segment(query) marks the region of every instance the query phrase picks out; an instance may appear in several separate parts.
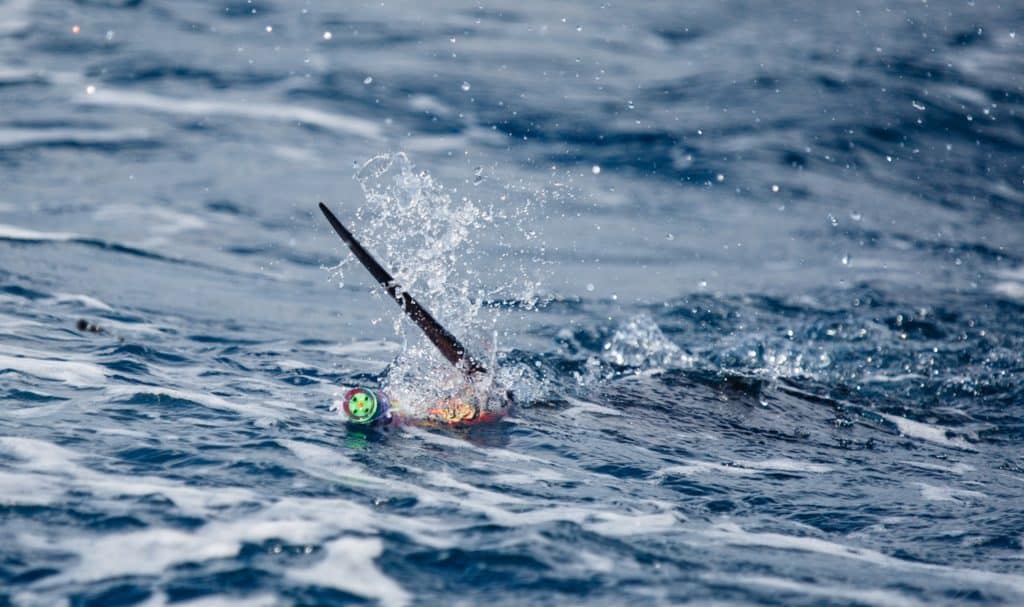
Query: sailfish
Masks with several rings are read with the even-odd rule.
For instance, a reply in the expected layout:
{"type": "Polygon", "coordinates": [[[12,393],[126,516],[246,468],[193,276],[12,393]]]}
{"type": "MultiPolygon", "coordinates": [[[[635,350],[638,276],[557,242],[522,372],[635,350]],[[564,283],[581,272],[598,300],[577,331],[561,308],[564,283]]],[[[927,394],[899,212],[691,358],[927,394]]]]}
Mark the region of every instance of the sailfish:
{"type": "MultiPolygon", "coordinates": [[[[319,207],[331,226],[357,259],[446,359],[450,363],[472,381],[488,374],[487,368],[450,332],[439,323],[408,291],[404,290],[388,271],[372,256],[324,203],[320,202],[319,207]]],[[[401,421],[389,398],[382,391],[365,388],[354,388],[347,392],[342,401],[344,411],[351,423],[384,425],[401,421]]],[[[450,425],[460,425],[494,420],[501,417],[502,413],[485,410],[478,399],[469,394],[439,402],[428,410],[428,421],[450,425]]]]}

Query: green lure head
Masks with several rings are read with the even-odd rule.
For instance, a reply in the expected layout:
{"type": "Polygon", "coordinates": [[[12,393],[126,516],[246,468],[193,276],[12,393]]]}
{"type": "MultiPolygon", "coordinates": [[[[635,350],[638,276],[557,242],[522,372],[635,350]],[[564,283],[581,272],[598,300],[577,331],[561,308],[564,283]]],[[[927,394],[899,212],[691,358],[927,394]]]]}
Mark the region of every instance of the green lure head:
{"type": "Polygon", "coordinates": [[[379,417],[378,413],[382,412],[377,396],[372,390],[361,388],[356,388],[347,392],[343,400],[343,408],[352,423],[367,424],[374,422],[379,417]]]}

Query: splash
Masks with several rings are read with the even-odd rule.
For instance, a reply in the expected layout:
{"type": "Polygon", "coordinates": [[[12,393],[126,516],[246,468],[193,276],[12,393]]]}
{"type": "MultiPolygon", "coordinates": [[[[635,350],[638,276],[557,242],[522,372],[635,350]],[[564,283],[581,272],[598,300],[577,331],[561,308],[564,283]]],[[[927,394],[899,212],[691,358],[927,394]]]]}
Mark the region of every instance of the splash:
{"type": "Polygon", "coordinates": [[[619,326],[602,348],[601,359],[605,362],[621,367],[630,367],[633,373],[642,374],[656,373],[669,369],[690,368],[695,364],[695,358],[685,352],[665,335],[652,317],[646,313],[641,313],[630,318],[619,326]]]}
{"type": "MultiPolygon", "coordinates": [[[[523,270],[508,277],[509,267],[502,265],[493,272],[480,270],[485,261],[481,243],[497,241],[491,235],[498,227],[524,233],[519,219],[528,211],[528,203],[515,212],[510,223],[508,213],[496,212],[493,204],[480,202],[447,189],[424,170],[418,170],[404,153],[376,155],[361,166],[355,176],[365,196],[365,204],[356,211],[352,229],[391,272],[399,284],[430,310],[434,317],[460,339],[473,354],[492,370],[496,367],[499,309],[491,304],[496,295],[519,297],[529,308],[535,302],[538,283],[523,270]]],[[[424,416],[428,407],[468,389],[479,395],[494,395],[494,372],[467,385],[468,380],[440,356],[432,344],[398,312],[394,312],[394,331],[404,346],[382,380],[382,386],[409,416],[424,416]]],[[[337,279],[342,282],[350,256],[333,270],[337,279]]],[[[378,298],[386,296],[379,290],[373,291],[378,298]]]]}

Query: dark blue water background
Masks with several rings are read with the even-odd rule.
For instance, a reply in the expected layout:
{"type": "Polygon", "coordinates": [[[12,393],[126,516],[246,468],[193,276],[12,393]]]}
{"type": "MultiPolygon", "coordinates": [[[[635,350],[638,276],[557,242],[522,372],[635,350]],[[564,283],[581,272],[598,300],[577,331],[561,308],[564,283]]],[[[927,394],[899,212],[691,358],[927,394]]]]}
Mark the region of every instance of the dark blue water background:
{"type": "Polygon", "coordinates": [[[1022,604],[1024,598],[1024,11],[1017,2],[910,1],[649,3],[373,3],[3,0],[0,4],[0,605],[242,605],[378,603],[384,605],[851,605],[1022,604]],[[461,433],[408,428],[381,434],[350,431],[330,406],[345,385],[385,386],[412,399],[439,389],[439,362],[356,265],[345,263],[343,248],[315,210],[317,200],[328,201],[423,300],[493,366],[522,402],[507,421],[461,433]]]}

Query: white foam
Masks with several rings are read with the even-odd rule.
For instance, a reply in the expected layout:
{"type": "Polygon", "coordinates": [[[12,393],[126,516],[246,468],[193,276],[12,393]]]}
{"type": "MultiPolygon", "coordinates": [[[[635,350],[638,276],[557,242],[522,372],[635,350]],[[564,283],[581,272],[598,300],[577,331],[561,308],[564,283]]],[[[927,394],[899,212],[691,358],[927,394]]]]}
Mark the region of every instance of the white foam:
{"type": "Polygon", "coordinates": [[[274,404],[260,403],[250,401],[240,402],[212,394],[166,387],[135,385],[110,386],[107,390],[111,396],[118,397],[132,396],[138,394],[145,394],[169,397],[194,402],[209,408],[235,412],[246,416],[257,417],[274,420],[280,419],[285,415],[279,408],[299,409],[296,405],[280,402],[274,404]]]}
{"type": "Polygon", "coordinates": [[[78,453],[50,442],[26,437],[0,436],[0,449],[12,456],[25,462],[31,470],[63,471],[78,458],[78,453]]]}
{"type": "Polygon", "coordinates": [[[382,129],[374,122],[354,117],[291,105],[251,103],[243,100],[222,101],[165,97],[147,93],[120,90],[108,88],[100,88],[90,95],[83,95],[78,99],[83,103],[118,107],[128,107],[177,115],[187,115],[204,117],[214,115],[230,116],[261,120],[271,120],[314,125],[335,132],[376,140],[382,139],[382,129]]]}
{"type": "Polygon", "coordinates": [[[831,472],[831,468],[825,465],[784,458],[774,458],[766,460],[736,460],[727,464],[695,460],[678,465],[670,466],[659,469],[652,475],[657,478],[673,475],[719,474],[740,475],[750,475],[767,472],[797,472],[818,474],[831,472]]]}
{"type": "Polygon", "coordinates": [[[661,535],[680,528],[680,518],[672,512],[666,512],[645,514],[641,513],[627,513],[597,512],[590,515],[598,520],[594,522],[584,522],[583,527],[591,531],[610,537],[622,537],[638,535],[661,535]]]}
{"type": "Polygon", "coordinates": [[[890,556],[874,550],[849,546],[813,537],[802,537],[773,533],[748,532],[735,523],[726,521],[705,530],[702,534],[716,543],[738,546],[750,546],[810,553],[862,562],[889,569],[931,572],[948,579],[984,584],[997,584],[1011,590],[1019,595],[1024,595],[1024,577],[1018,575],[944,566],[905,560],[890,556]]]}
{"type": "Polygon", "coordinates": [[[0,372],[7,371],[14,371],[41,379],[62,382],[75,387],[97,387],[105,381],[106,375],[103,368],[96,364],[74,361],[53,360],[20,356],[11,356],[0,354],[0,372]]]}
{"type": "Polygon", "coordinates": [[[75,234],[64,232],[45,232],[22,228],[15,226],[0,224],[0,238],[11,240],[46,241],[68,241],[77,238],[75,234]]]}
{"type": "Polygon", "coordinates": [[[554,470],[544,469],[538,469],[520,473],[515,472],[491,474],[490,478],[494,483],[501,484],[529,486],[542,482],[561,482],[567,480],[566,476],[554,470]]]}
{"type": "Polygon", "coordinates": [[[233,557],[238,553],[240,546],[239,542],[213,537],[206,533],[195,534],[173,529],[147,529],[137,531],[99,536],[87,536],[68,538],[58,543],[59,547],[76,553],[81,557],[76,564],[49,581],[89,582],[108,578],[132,575],[156,575],[173,565],[186,562],[201,562],[212,559],[233,557]]]}
{"type": "Polygon", "coordinates": [[[313,365],[302,361],[290,359],[280,359],[275,362],[276,366],[283,371],[296,371],[315,368],[313,365]]]}
{"type": "Polygon", "coordinates": [[[34,506],[60,503],[63,496],[63,491],[54,480],[37,475],[28,475],[0,470],[0,504],[7,506],[16,505],[25,505],[34,506]]]}
{"type": "MultiPolygon", "coordinates": [[[[22,545],[72,552],[78,555],[78,561],[62,573],[42,581],[37,585],[42,588],[62,586],[69,582],[86,582],[132,575],[155,575],[175,565],[236,557],[243,543],[260,543],[275,539],[310,549],[325,538],[344,532],[373,530],[379,523],[367,508],[339,499],[283,498],[253,513],[250,508],[245,509],[241,518],[230,520],[213,520],[193,532],[166,528],[154,528],[102,535],[87,534],[76,536],[41,537],[25,534],[18,538],[22,545]]],[[[202,516],[207,519],[235,511],[218,508],[207,510],[202,516]]],[[[208,494],[222,489],[206,489],[208,494]]]]}
{"type": "Polygon", "coordinates": [[[76,294],[56,293],[52,299],[57,303],[77,303],[89,308],[110,312],[114,310],[109,305],[96,298],[82,294],[76,294]]]}
{"type": "Polygon", "coordinates": [[[382,553],[382,544],[380,538],[365,538],[343,537],[332,541],[325,545],[326,554],[323,560],[308,569],[288,569],[287,576],[292,579],[321,586],[339,589],[352,594],[380,601],[381,604],[390,607],[401,607],[410,603],[410,596],[400,585],[381,571],[373,562],[382,553]]]}
{"type": "Polygon", "coordinates": [[[419,439],[426,443],[447,448],[473,451],[485,456],[492,461],[498,459],[514,462],[527,462],[549,466],[554,465],[545,459],[507,449],[491,447],[481,448],[463,439],[440,433],[430,432],[415,426],[404,426],[403,432],[419,439]]]}
{"type": "Polygon", "coordinates": [[[964,463],[959,462],[949,466],[942,465],[924,462],[918,462],[907,460],[900,460],[901,463],[914,467],[922,469],[938,471],[961,476],[971,471],[976,470],[974,466],[964,463]]]}
{"type": "Polygon", "coordinates": [[[927,501],[952,502],[977,501],[987,499],[988,496],[983,493],[975,491],[962,489],[958,489],[946,486],[935,486],[919,482],[915,484],[920,488],[922,497],[927,501]]]}
{"type": "Polygon", "coordinates": [[[190,600],[170,602],[169,598],[165,593],[159,592],[153,594],[146,600],[138,605],[142,607],[164,607],[170,605],[177,607],[272,607],[280,604],[280,598],[273,595],[265,594],[244,597],[229,595],[206,596],[190,600]]]}
{"type": "Polygon", "coordinates": [[[772,590],[808,596],[847,600],[857,604],[879,605],[894,607],[919,607],[926,604],[907,596],[894,592],[880,589],[856,588],[845,586],[825,585],[817,581],[809,583],[784,578],[754,575],[737,575],[703,574],[702,578],[712,582],[763,587],[772,590]]]}
{"type": "Polygon", "coordinates": [[[943,427],[928,424],[889,414],[879,414],[885,419],[896,425],[901,435],[955,448],[972,451],[975,449],[961,437],[955,437],[951,438],[947,436],[949,430],[943,427]]]}
{"type": "Polygon", "coordinates": [[[656,478],[660,478],[673,475],[680,476],[687,476],[701,474],[717,474],[719,473],[733,475],[753,475],[758,471],[740,467],[718,463],[695,460],[686,463],[664,467],[654,472],[652,476],[656,478]]]}
{"type": "Polygon", "coordinates": [[[826,465],[785,458],[771,458],[767,460],[756,461],[746,460],[735,460],[734,464],[747,468],[766,471],[801,472],[818,474],[831,472],[832,468],[826,465]]]}
{"type": "Polygon", "coordinates": [[[26,483],[49,484],[54,487],[60,486],[66,491],[91,492],[95,501],[103,498],[116,500],[126,496],[163,495],[184,512],[191,515],[203,515],[213,508],[222,508],[254,499],[251,491],[243,488],[220,487],[215,490],[189,486],[183,483],[150,476],[124,475],[94,471],[78,462],[83,456],[77,452],[46,441],[24,437],[0,436],[0,450],[22,461],[16,467],[17,473],[24,478],[26,483]]]}
{"type": "MultiPolygon", "coordinates": [[[[283,440],[282,444],[302,459],[301,469],[312,476],[352,484],[363,484],[414,495],[420,504],[463,509],[480,513],[496,524],[509,527],[519,527],[555,522],[572,522],[594,532],[609,536],[619,536],[662,533],[679,525],[679,517],[673,513],[670,505],[653,504],[654,512],[615,512],[601,509],[566,506],[548,507],[531,507],[531,502],[504,492],[481,488],[454,477],[449,472],[408,468],[407,472],[421,480],[417,485],[398,480],[379,477],[334,450],[303,442],[283,440]]],[[[452,545],[452,537],[445,521],[414,520],[377,513],[375,521],[384,527],[399,528],[422,544],[440,547],[452,545]]]]}
{"type": "Polygon", "coordinates": [[[483,489],[457,479],[448,472],[444,471],[425,471],[425,480],[434,485],[448,489],[454,489],[462,492],[464,498],[476,508],[497,505],[518,505],[526,503],[523,499],[510,495],[505,492],[483,489]]]}
{"type": "Polygon", "coordinates": [[[312,476],[326,480],[352,485],[377,486],[389,484],[379,476],[368,471],[361,464],[357,464],[337,450],[325,448],[308,442],[285,439],[280,439],[279,443],[293,453],[301,462],[300,469],[312,476]]]}
{"type": "MultiPolygon", "coordinates": [[[[183,513],[211,521],[194,531],[165,528],[134,530],[121,533],[41,536],[25,533],[16,538],[20,546],[74,553],[78,560],[59,574],[36,582],[25,599],[45,602],[69,583],[85,583],[133,575],[156,575],[181,564],[236,557],[244,543],[260,543],[275,539],[305,547],[311,553],[312,546],[333,537],[325,546],[325,559],[309,568],[289,570],[290,577],[376,599],[387,605],[405,605],[409,595],[371,562],[382,552],[379,538],[337,537],[343,533],[367,533],[381,527],[400,528],[418,541],[427,529],[436,533],[432,520],[409,521],[405,516],[392,516],[343,499],[317,498],[283,498],[259,506],[261,499],[249,489],[238,487],[194,487],[162,478],[97,472],[81,464],[84,454],[42,440],[19,437],[0,437],[0,449],[9,459],[14,471],[0,471],[0,503],[39,504],[61,503],[66,493],[89,494],[90,502],[102,510],[106,499],[112,507],[126,496],[164,495],[183,513]]],[[[426,545],[447,545],[427,539],[426,545]]],[[[300,452],[304,449],[293,443],[290,447],[300,452]]],[[[159,596],[153,604],[163,604],[159,596]]]]}

